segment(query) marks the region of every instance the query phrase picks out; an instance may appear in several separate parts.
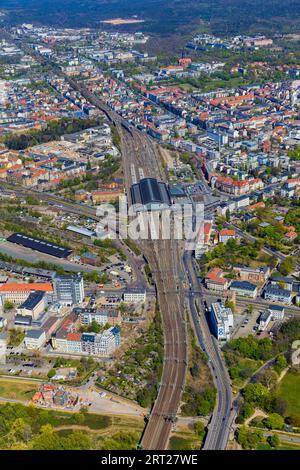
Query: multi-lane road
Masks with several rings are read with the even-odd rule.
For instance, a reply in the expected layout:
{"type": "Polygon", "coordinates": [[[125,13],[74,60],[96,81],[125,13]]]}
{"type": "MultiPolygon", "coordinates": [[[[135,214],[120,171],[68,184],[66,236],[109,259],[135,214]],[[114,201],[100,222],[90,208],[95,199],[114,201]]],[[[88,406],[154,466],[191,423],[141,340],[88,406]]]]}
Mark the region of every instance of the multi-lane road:
{"type": "Polygon", "coordinates": [[[217,399],[216,406],[209,424],[203,450],[222,450],[226,449],[232,424],[236,416],[237,410],[232,398],[230,378],[219,347],[216,340],[211,334],[205,315],[205,308],[203,298],[196,299],[194,292],[199,290],[199,282],[193,262],[192,251],[184,253],[184,265],[188,276],[190,288],[189,303],[191,315],[196,336],[201,347],[208,357],[208,362],[214,381],[217,391],[217,399]]]}

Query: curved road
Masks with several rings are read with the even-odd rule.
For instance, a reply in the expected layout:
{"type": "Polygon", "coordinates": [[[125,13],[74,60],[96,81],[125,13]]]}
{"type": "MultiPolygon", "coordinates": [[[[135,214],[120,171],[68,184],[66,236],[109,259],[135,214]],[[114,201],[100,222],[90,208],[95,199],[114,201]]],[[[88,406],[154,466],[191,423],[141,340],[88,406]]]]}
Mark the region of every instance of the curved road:
{"type": "Polygon", "coordinates": [[[208,430],[203,448],[205,450],[225,450],[229,439],[230,430],[237,413],[237,408],[232,403],[231,383],[228,372],[216,340],[211,334],[205,316],[205,307],[201,298],[200,305],[195,299],[193,291],[199,291],[199,283],[196,271],[193,264],[192,251],[184,253],[184,264],[190,283],[189,305],[195,331],[199,344],[208,357],[208,362],[217,390],[217,403],[210,422],[208,426],[208,430]]]}

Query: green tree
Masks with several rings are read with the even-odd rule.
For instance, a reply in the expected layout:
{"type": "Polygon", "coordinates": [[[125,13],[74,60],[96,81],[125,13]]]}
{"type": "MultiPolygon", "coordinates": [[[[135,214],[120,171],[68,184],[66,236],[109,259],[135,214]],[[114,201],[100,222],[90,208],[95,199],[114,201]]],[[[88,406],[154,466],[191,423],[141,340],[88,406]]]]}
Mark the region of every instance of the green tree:
{"type": "Polygon", "coordinates": [[[119,309],[121,313],[121,314],[125,314],[128,310],[128,305],[127,305],[123,302],[122,301],[119,305],[119,309]]]}
{"type": "Polygon", "coordinates": [[[54,433],[54,428],[49,424],[45,424],[47,425],[42,426],[40,432],[33,440],[30,447],[34,450],[62,450],[61,439],[58,434],[54,433]]]}
{"type": "Polygon", "coordinates": [[[194,430],[195,432],[201,439],[202,440],[205,434],[205,425],[200,421],[196,421],[194,425],[194,430]]]}
{"type": "Polygon", "coordinates": [[[273,413],[263,420],[264,425],[269,429],[276,429],[280,430],[283,429],[284,425],[284,418],[278,414],[277,413],[273,413]]]}
{"type": "Polygon", "coordinates": [[[246,402],[245,401],[240,409],[239,414],[236,420],[237,423],[240,424],[244,423],[244,422],[247,418],[251,417],[254,412],[254,408],[252,404],[246,402]]]}
{"type": "Polygon", "coordinates": [[[242,446],[243,449],[255,449],[259,443],[263,442],[263,435],[262,431],[257,429],[253,430],[248,429],[244,426],[243,426],[238,429],[237,434],[237,439],[238,443],[242,446]]]}
{"type": "Polygon", "coordinates": [[[285,356],[283,355],[281,355],[276,358],[276,359],[274,367],[275,371],[279,374],[286,368],[288,364],[285,356]]]}
{"type": "Polygon", "coordinates": [[[253,304],[248,304],[247,309],[247,313],[250,315],[252,315],[254,309],[253,304]]]}
{"type": "Polygon", "coordinates": [[[100,333],[101,329],[101,327],[94,319],[89,326],[88,329],[89,332],[100,333]]]}
{"type": "Polygon", "coordinates": [[[5,311],[12,310],[14,308],[14,304],[13,302],[9,300],[5,300],[4,303],[4,309],[5,311]]]}
{"type": "Polygon", "coordinates": [[[278,269],[281,274],[285,276],[289,275],[290,274],[294,271],[295,267],[295,262],[294,258],[290,257],[286,257],[281,263],[278,269]]]}
{"type": "Polygon", "coordinates": [[[260,382],[270,390],[271,389],[276,386],[278,379],[278,375],[275,370],[269,369],[267,369],[263,374],[260,379],[260,382]]]}
{"type": "Polygon", "coordinates": [[[92,441],[91,439],[87,433],[79,430],[74,430],[71,434],[67,436],[62,439],[62,448],[65,450],[90,450],[92,445],[92,441]]]}
{"type": "Polygon", "coordinates": [[[271,447],[276,448],[280,445],[280,440],[278,435],[277,434],[273,434],[273,435],[268,436],[267,441],[270,445],[271,447]]]}
{"type": "Polygon", "coordinates": [[[49,370],[47,374],[47,376],[49,379],[53,378],[56,374],[56,369],[53,368],[49,370]]]}
{"type": "Polygon", "coordinates": [[[226,299],[224,304],[226,308],[230,308],[234,314],[235,311],[235,303],[232,301],[228,299],[226,299]]]}
{"type": "Polygon", "coordinates": [[[266,387],[260,383],[253,383],[255,384],[250,383],[252,384],[247,384],[245,388],[243,393],[244,395],[245,401],[252,404],[263,408],[266,402],[266,401],[269,397],[269,392],[267,388],[268,387],[266,387]]]}

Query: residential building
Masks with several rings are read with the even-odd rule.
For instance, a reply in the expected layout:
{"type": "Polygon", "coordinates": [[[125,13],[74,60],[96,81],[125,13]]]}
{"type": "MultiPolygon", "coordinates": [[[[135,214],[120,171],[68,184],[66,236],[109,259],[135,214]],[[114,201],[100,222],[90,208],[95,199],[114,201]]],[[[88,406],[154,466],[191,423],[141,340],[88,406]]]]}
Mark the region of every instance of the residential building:
{"type": "Polygon", "coordinates": [[[14,321],[14,325],[18,326],[29,327],[31,326],[32,322],[32,317],[30,316],[20,315],[16,314],[15,317],[14,321]]]}
{"type": "Polygon", "coordinates": [[[207,251],[209,243],[213,225],[212,221],[205,221],[200,228],[195,248],[195,258],[198,259],[207,251]]]}
{"type": "Polygon", "coordinates": [[[219,268],[212,268],[207,274],[205,278],[205,284],[207,288],[208,289],[218,291],[223,291],[227,289],[228,287],[228,280],[223,277],[223,271],[219,268]]]}
{"type": "Polygon", "coordinates": [[[101,334],[89,333],[83,333],[81,337],[82,347],[82,351],[87,353],[91,355],[94,355],[106,357],[111,355],[120,344],[120,329],[117,327],[112,327],[105,331],[101,334]]]}
{"type": "Polygon", "coordinates": [[[119,199],[119,197],[123,195],[124,194],[122,190],[123,189],[113,189],[109,190],[95,190],[91,191],[91,196],[93,204],[96,204],[104,202],[113,202],[119,199]]]}
{"type": "Polygon", "coordinates": [[[256,298],[257,294],[257,286],[247,281],[233,281],[230,286],[230,290],[235,291],[236,295],[246,297],[256,298]]]}
{"type": "Polygon", "coordinates": [[[44,330],[40,329],[35,329],[37,330],[30,330],[26,332],[26,335],[24,340],[26,349],[28,349],[33,350],[31,349],[37,350],[39,349],[45,344],[46,340],[46,335],[44,330]]]}
{"type": "Polygon", "coordinates": [[[268,310],[262,313],[261,314],[259,318],[259,329],[260,331],[264,331],[266,329],[272,318],[272,313],[268,310]]]}
{"type": "Polygon", "coordinates": [[[220,243],[224,243],[226,244],[228,240],[233,239],[234,239],[236,234],[235,235],[235,230],[227,229],[223,229],[219,231],[219,241],[220,243]]]}
{"type": "Polygon", "coordinates": [[[48,340],[50,339],[52,334],[54,333],[57,328],[57,327],[61,320],[59,317],[53,317],[51,316],[44,322],[41,328],[44,330],[46,337],[47,341],[48,340]]]}
{"type": "Polygon", "coordinates": [[[105,325],[108,324],[112,326],[119,325],[122,321],[122,317],[120,311],[116,309],[104,309],[98,310],[95,308],[76,308],[72,311],[80,316],[81,325],[88,325],[94,321],[101,325],[105,325]]]}
{"type": "Polygon", "coordinates": [[[90,333],[67,333],[66,335],[58,334],[52,339],[52,344],[55,349],[63,353],[70,354],[84,354],[106,357],[110,356],[119,345],[120,343],[120,329],[115,326],[105,330],[102,334],[90,333]]]}
{"type": "Polygon", "coordinates": [[[273,320],[277,321],[281,321],[284,319],[284,315],[285,311],[284,307],[279,305],[269,305],[268,310],[270,312],[271,312],[273,320]]]}
{"type": "Polygon", "coordinates": [[[253,268],[245,266],[236,266],[232,268],[239,276],[240,280],[244,281],[253,282],[259,284],[263,284],[268,278],[270,274],[270,268],[267,266],[260,267],[256,268],[253,268]]]}
{"type": "Polygon", "coordinates": [[[292,292],[286,289],[283,289],[277,286],[272,285],[268,285],[264,291],[264,298],[273,302],[281,302],[289,305],[291,303],[292,299],[292,292]]]}

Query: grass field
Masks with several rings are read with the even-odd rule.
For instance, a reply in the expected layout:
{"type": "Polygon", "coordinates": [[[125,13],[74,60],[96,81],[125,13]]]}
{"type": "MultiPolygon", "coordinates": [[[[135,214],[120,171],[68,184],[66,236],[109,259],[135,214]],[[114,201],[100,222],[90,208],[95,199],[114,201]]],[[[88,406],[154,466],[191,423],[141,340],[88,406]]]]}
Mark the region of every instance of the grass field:
{"type": "Polygon", "coordinates": [[[38,387],[38,383],[28,380],[23,380],[18,382],[15,380],[6,379],[0,377],[0,397],[12,399],[23,400],[30,400],[36,391],[38,387]]]}
{"type": "Polygon", "coordinates": [[[283,378],[280,384],[279,391],[279,395],[285,399],[288,404],[287,411],[287,415],[291,414],[295,415],[300,416],[300,372],[288,372],[283,378]]]}
{"type": "Polygon", "coordinates": [[[290,443],[283,443],[283,441],[281,441],[281,443],[279,447],[275,450],[295,450],[299,451],[300,449],[300,444],[290,443]]]}
{"type": "Polygon", "coordinates": [[[170,442],[169,447],[170,450],[195,450],[199,449],[200,445],[199,440],[194,439],[190,437],[185,436],[181,433],[178,433],[170,438],[170,442]]]}
{"type": "Polygon", "coordinates": [[[247,378],[248,378],[254,374],[257,369],[262,365],[262,361],[255,360],[247,358],[241,358],[238,365],[239,373],[242,374],[238,377],[233,379],[233,385],[239,389],[243,387],[247,378]]]}
{"type": "Polygon", "coordinates": [[[176,431],[177,432],[172,433],[169,444],[169,450],[199,450],[201,446],[202,440],[195,432],[191,426],[187,425],[178,425],[176,431]]]}
{"type": "MultiPolygon", "coordinates": [[[[141,437],[144,426],[144,421],[142,416],[105,415],[105,414],[86,413],[82,412],[78,413],[44,409],[33,406],[25,406],[19,403],[0,403],[0,423],[5,424],[0,426],[0,450],[11,448],[12,442],[9,432],[13,427],[15,420],[21,417],[30,426],[32,433],[32,442],[26,441],[27,448],[31,450],[31,444],[34,444],[34,439],[41,437],[43,426],[47,424],[51,426],[53,430],[62,440],[68,437],[76,436],[76,432],[84,434],[89,438],[85,446],[91,450],[127,450],[136,449],[141,437]]],[[[58,450],[62,448],[59,443],[63,441],[53,443],[51,439],[39,442],[37,449],[46,450],[58,450]]],[[[73,444],[69,442],[70,450],[72,450],[73,444]]],[[[69,447],[62,447],[66,449],[69,447]]]]}

